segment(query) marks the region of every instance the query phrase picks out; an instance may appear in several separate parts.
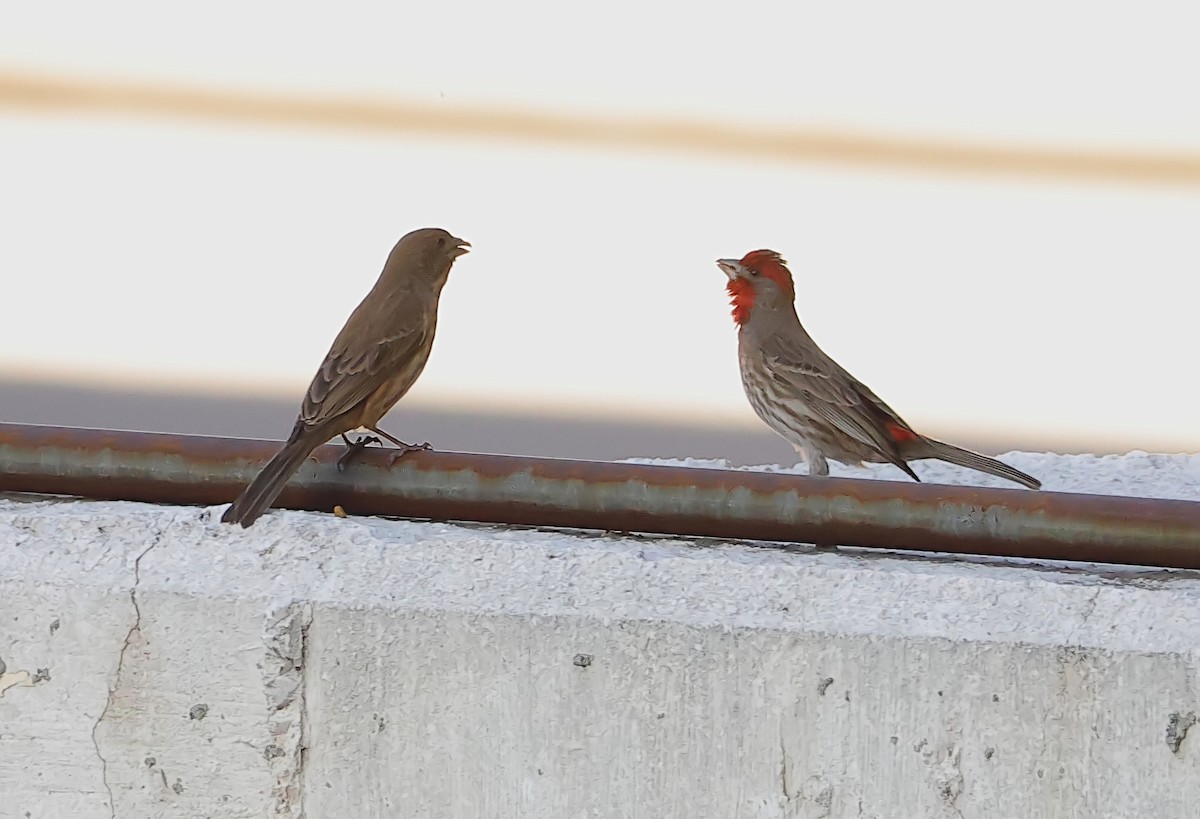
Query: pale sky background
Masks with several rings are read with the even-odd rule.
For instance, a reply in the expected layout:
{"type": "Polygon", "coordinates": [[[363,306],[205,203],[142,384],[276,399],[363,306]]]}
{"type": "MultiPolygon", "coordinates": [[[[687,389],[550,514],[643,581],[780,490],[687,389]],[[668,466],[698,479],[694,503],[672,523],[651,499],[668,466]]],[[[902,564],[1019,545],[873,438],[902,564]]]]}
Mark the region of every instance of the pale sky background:
{"type": "MultiPolygon", "coordinates": [[[[441,225],[475,245],[451,272],[433,356],[412,400],[591,410],[756,424],[737,381],[734,332],[715,259],[767,246],[785,254],[796,276],[801,319],[824,348],[919,428],[935,433],[983,429],[1116,439],[1149,450],[1199,449],[1196,306],[1200,297],[1200,189],[957,176],[469,139],[416,139],[186,121],[32,113],[0,105],[0,258],[6,307],[0,327],[0,373],[300,393],[350,310],[372,285],[394,240],[412,228],[441,225]]],[[[714,6],[619,1],[595,6],[546,2],[324,5],[212,2],[189,8],[137,0],[104,3],[26,4],[6,9],[0,32],[0,68],[122,80],[594,115],[671,117],[753,127],[808,126],[983,142],[1200,154],[1200,7],[1183,2],[1083,3],[745,3],[714,6]]]]}

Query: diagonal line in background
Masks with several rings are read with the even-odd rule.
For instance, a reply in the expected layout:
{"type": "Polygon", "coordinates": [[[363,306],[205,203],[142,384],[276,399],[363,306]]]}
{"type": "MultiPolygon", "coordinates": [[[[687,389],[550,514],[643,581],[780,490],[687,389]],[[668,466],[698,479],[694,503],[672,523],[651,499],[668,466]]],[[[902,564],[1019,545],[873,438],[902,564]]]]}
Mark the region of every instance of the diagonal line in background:
{"type": "Polygon", "coordinates": [[[202,121],[340,130],[347,132],[450,137],[459,139],[561,144],[592,148],[702,154],[783,164],[821,163],[911,171],[1132,185],[1200,187],[1200,153],[1026,147],[894,137],[855,132],[797,128],[745,129],[710,122],[572,115],[327,96],[302,96],[73,77],[60,77],[0,69],[0,109],[180,118],[202,121]]]}

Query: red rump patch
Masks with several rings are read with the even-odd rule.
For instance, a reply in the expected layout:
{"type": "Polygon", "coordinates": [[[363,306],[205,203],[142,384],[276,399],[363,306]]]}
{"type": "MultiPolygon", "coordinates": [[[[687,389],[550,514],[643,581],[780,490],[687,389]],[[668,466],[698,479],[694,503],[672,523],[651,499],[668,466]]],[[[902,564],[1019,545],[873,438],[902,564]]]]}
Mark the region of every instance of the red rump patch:
{"type": "Polygon", "coordinates": [[[890,421],[886,423],[886,427],[892,439],[897,442],[901,443],[917,439],[918,435],[914,432],[906,427],[894,421],[890,421]]]}
{"type": "Polygon", "coordinates": [[[737,278],[729,281],[726,287],[731,299],[733,319],[738,325],[742,325],[748,320],[755,301],[755,293],[752,283],[745,279],[737,278]]]}

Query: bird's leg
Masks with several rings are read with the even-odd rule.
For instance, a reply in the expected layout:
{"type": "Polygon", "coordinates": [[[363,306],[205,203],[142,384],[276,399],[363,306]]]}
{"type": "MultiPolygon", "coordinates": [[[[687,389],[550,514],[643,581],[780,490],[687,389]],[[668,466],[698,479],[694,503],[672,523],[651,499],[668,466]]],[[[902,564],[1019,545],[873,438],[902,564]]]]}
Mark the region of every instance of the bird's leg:
{"type": "Polygon", "coordinates": [[[809,476],[828,476],[830,471],[828,461],[824,455],[814,447],[808,446],[797,446],[796,449],[798,453],[806,463],[809,476]]]}
{"type": "Polygon", "coordinates": [[[375,427],[366,427],[372,432],[383,437],[400,449],[400,452],[393,454],[389,463],[395,463],[396,460],[411,452],[432,450],[432,446],[428,442],[424,442],[420,444],[409,444],[398,439],[375,427]]]}
{"type": "Polygon", "coordinates": [[[337,460],[337,467],[339,472],[343,471],[357,455],[371,443],[382,444],[381,439],[377,437],[364,435],[359,437],[355,441],[351,441],[344,432],[341,436],[346,445],[347,451],[337,460]]]}

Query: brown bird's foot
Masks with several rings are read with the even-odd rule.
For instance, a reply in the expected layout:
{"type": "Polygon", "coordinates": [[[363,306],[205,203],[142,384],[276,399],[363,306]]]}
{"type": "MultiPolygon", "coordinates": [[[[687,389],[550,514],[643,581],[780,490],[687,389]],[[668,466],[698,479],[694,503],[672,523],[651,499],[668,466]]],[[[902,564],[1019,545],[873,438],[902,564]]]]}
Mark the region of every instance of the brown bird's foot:
{"type": "Polygon", "coordinates": [[[432,447],[427,441],[420,444],[409,444],[400,442],[398,446],[399,451],[392,454],[389,460],[389,466],[393,465],[399,460],[411,452],[424,451],[432,451],[432,447]]]}
{"type": "Polygon", "coordinates": [[[346,444],[347,450],[337,461],[337,468],[339,472],[343,472],[346,468],[359,454],[364,449],[371,443],[382,444],[381,438],[371,435],[365,435],[352,442],[344,433],[342,437],[346,444]]]}

